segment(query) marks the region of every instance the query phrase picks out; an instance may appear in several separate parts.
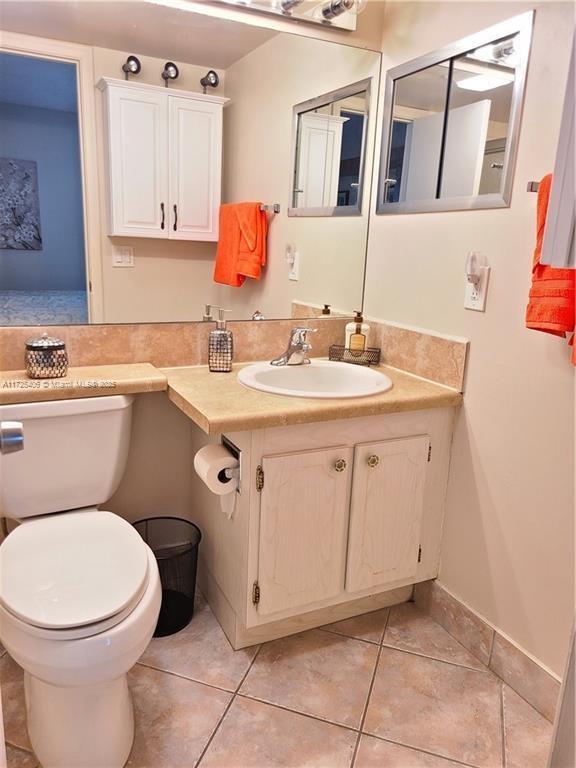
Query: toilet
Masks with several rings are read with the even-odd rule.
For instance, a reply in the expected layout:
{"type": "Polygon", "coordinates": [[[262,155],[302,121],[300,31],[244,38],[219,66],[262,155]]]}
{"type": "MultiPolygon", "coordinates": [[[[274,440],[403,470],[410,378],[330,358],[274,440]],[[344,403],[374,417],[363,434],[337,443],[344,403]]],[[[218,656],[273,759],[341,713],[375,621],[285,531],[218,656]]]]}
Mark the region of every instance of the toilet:
{"type": "Polygon", "coordinates": [[[0,452],[0,514],[20,523],[0,545],[0,642],[24,671],[27,726],[31,744],[43,768],[121,768],[129,757],[134,735],[133,708],[126,675],[151,640],[160,609],[161,589],[155,556],[133,527],[119,516],[99,508],[118,488],[126,465],[130,437],[132,396],[111,396],[0,406],[0,422],[22,423],[23,449],[0,452]]]}

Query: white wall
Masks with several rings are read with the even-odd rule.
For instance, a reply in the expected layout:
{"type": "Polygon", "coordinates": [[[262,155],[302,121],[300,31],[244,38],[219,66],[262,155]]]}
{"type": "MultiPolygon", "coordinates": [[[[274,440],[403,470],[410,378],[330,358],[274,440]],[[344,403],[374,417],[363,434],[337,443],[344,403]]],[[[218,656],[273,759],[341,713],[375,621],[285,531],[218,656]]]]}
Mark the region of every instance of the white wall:
{"type": "Polygon", "coordinates": [[[261,46],[227,69],[226,92],[232,101],[225,113],[224,172],[224,197],[225,201],[259,200],[281,203],[282,213],[271,218],[268,241],[269,265],[261,282],[248,281],[239,289],[221,287],[216,294],[216,302],[236,310],[233,316],[238,316],[241,311],[260,309],[267,317],[289,317],[292,299],[310,303],[330,303],[334,306],[352,310],[361,307],[369,201],[373,139],[375,119],[369,121],[363,209],[363,216],[321,217],[288,217],[287,210],[290,205],[291,155],[293,108],[296,104],[370,77],[374,77],[373,103],[376,99],[380,57],[377,53],[291,35],[279,35],[261,46]],[[285,254],[288,243],[300,253],[300,278],[298,282],[289,281],[285,254]]]}
{"type": "MultiPolygon", "coordinates": [[[[512,639],[559,675],[562,671],[574,609],[573,582],[573,374],[567,342],[524,328],[524,314],[530,282],[535,232],[536,195],[526,192],[526,182],[552,171],[569,60],[574,11],[572,3],[549,3],[537,5],[512,204],[510,209],[371,217],[367,277],[366,314],[470,338],[471,342],[465,404],[455,435],[444,537],[441,582],[512,639]],[[493,269],[485,315],[463,309],[465,255],[470,249],[483,252],[493,269]]],[[[417,3],[396,2],[388,4],[382,45],[385,70],[534,7],[526,3],[431,2],[417,3]]]]}
{"type": "Polygon", "coordinates": [[[86,290],[86,283],[80,162],[77,114],[72,112],[2,103],[0,121],[0,151],[5,158],[37,161],[42,250],[0,250],[0,290],[86,290]]]}

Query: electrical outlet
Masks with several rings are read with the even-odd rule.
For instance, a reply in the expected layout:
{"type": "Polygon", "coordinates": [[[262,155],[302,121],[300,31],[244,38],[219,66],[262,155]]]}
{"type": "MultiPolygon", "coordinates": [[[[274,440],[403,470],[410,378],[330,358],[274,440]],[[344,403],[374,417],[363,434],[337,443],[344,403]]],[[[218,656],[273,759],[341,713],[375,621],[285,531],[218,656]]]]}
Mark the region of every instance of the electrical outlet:
{"type": "Polygon", "coordinates": [[[126,246],[113,246],[112,251],[112,263],[113,267],[127,268],[134,267],[134,251],[132,247],[126,246]]]}
{"type": "Polygon", "coordinates": [[[477,270],[478,282],[474,283],[466,279],[465,292],[464,307],[470,310],[483,312],[485,309],[490,271],[490,267],[479,267],[477,270]]]}

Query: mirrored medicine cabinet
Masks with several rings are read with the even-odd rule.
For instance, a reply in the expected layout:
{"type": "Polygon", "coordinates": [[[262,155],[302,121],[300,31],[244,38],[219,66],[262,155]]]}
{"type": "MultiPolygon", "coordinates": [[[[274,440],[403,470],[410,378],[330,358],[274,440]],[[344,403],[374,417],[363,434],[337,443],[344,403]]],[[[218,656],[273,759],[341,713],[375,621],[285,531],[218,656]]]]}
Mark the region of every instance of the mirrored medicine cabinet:
{"type": "Polygon", "coordinates": [[[382,147],[377,206],[378,214],[411,213],[505,207],[509,206],[518,141],[532,26],[533,12],[528,12],[459,41],[447,47],[389,70],[386,77],[382,147]]]}

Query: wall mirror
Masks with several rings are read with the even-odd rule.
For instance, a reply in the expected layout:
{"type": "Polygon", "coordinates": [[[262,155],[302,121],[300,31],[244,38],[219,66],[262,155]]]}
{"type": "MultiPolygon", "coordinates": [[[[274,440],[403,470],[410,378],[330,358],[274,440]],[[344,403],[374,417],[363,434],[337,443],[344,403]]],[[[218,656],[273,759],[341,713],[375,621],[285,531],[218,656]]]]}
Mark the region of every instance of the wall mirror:
{"type": "Polygon", "coordinates": [[[528,12],[458,42],[446,48],[390,70],[387,77],[377,213],[386,214],[459,210],[508,206],[510,202],[532,25],[532,12],[528,12]]]}
{"type": "Polygon", "coordinates": [[[293,132],[294,158],[293,185],[291,190],[292,206],[288,215],[299,216],[319,216],[356,215],[361,213],[366,135],[369,115],[370,80],[354,84],[295,106],[293,132]]]}
{"type": "MultiPolygon", "coordinates": [[[[314,316],[325,303],[336,313],[362,307],[370,185],[375,136],[375,110],[369,110],[369,94],[378,93],[381,53],[268,28],[188,10],[169,2],[115,3],[112,14],[107,3],[78,3],[71,0],[1,0],[3,36],[0,47],[0,209],[8,215],[14,195],[21,197],[15,216],[26,218],[24,227],[2,218],[0,225],[0,325],[167,322],[202,320],[206,303],[230,309],[229,319],[250,320],[257,311],[267,319],[314,316]],[[127,75],[134,87],[157,86],[159,103],[165,94],[202,93],[201,79],[214,69],[220,84],[208,88],[208,97],[224,97],[221,182],[223,204],[256,200],[268,207],[267,261],[260,279],[247,279],[240,288],[214,282],[216,241],[174,239],[172,204],[164,206],[170,238],[110,234],[105,95],[97,86],[104,78],[126,83],[122,68],[130,54],[140,59],[141,71],[127,75]],[[294,105],[314,104],[307,119],[340,120],[339,154],[333,156],[333,198],[313,199],[313,207],[343,208],[356,216],[291,217],[294,164],[293,126],[294,105]],[[166,62],[177,64],[178,79],[163,80],[166,62]]],[[[181,152],[203,156],[205,147],[182,136],[181,152]]],[[[131,166],[146,165],[146,152],[134,150],[131,166]]],[[[133,133],[131,147],[140,146],[147,129],[133,133]]],[[[189,184],[187,194],[192,198],[196,192],[189,184]]],[[[315,136],[308,134],[311,152],[315,136]]]]}

